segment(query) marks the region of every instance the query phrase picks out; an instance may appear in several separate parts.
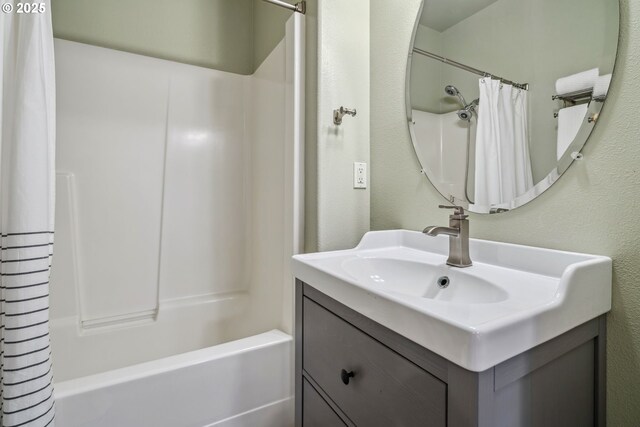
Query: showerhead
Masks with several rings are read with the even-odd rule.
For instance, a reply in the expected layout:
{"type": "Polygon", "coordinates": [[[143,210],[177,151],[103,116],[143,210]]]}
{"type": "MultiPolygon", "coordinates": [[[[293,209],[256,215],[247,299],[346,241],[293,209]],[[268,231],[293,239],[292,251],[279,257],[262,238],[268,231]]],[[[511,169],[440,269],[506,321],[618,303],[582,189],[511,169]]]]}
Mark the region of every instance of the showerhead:
{"type": "Polygon", "coordinates": [[[472,111],[469,109],[465,108],[457,111],[457,114],[460,119],[466,121],[470,121],[472,117],[472,111]]]}
{"type": "Polygon", "coordinates": [[[447,85],[445,88],[445,93],[450,96],[456,96],[460,93],[456,87],[452,85],[447,85]]]}
{"type": "Polygon", "coordinates": [[[467,104],[465,99],[458,89],[455,86],[451,85],[447,85],[445,88],[445,93],[450,96],[456,96],[462,104],[462,106],[466,108],[467,104]]]}
{"type": "Polygon", "coordinates": [[[472,119],[475,109],[479,102],[479,99],[477,99],[468,104],[463,96],[460,92],[455,86],[451,85],[447,85],[445,88],[445,93],[450,96],[456,96],[462,104],[463,108],[457,111],[457,114],[460,119],[465,121],[469,121],[472,119]]]}

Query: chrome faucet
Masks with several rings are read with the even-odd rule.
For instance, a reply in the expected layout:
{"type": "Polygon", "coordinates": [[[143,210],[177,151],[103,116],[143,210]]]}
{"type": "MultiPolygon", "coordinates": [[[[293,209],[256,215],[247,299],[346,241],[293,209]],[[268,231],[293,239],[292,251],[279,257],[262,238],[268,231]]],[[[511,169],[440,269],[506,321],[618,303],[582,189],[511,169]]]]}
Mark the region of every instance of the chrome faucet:
{"type": "Polygon", "coordinates": [[[439,205],[439,208],[443,208],[454,209],[454,213],[449,216],[449,227],[439,226],[429,226],[424,229],[422,233],[432,236],[436,236],[442,234],[449,236],[449,256],[446,264],[457,267],[468,267],[473,265],[469,255],[469,224],[468,215],[465,214],[463,207],[459,206],[451,206],[439,205]]]}

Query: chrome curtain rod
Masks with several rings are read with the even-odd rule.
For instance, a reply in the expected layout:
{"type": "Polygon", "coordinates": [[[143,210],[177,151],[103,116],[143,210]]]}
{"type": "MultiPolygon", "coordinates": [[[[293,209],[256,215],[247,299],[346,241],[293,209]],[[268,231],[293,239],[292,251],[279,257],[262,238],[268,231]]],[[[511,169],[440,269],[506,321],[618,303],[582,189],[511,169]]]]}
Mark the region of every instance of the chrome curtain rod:
{"type": "Polygon", "coordinates": [[[262,0],[265,2],[276,5],[277,6],[285,8],[294,12],[299,12],[297,13],[305,14],[306,12],[306,1],[301,1],[293,5],[285,2],[281,0],[262,0]]]}
{"type": "Polygon", "coordinates": [[[456,67],[475,74],[486,77],[490,77],[494,79],[499,80],[504,83],[520,89],[527,90],[529,89],[529,83],[520,84],[492,74],[466,65],[449,59],[433,53],[414,47],[413,52],[417,53],[424,56],[431,58],[456,67]]]}

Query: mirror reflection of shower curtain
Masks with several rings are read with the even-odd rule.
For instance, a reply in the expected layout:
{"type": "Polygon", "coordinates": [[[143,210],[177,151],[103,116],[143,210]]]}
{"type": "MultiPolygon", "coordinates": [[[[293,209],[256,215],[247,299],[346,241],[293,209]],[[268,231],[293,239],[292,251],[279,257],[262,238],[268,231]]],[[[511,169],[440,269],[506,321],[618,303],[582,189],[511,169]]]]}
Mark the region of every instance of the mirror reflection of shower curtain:
{"type": "Polygon", "coordinates": [[[493,206],[507,204],[533,187],[533,183],[528,144],[527,109],[527,91],[502,83],[498,80],[482,77],[479,81],[480,95],[479,100],[476,142],[475,177],[475,204],[479,206],[493,206]]]}
{"type": "Polygon", "coordinates": [[[7,0],[0,18],[0,259],[0,426],[53,426],[54,410],[51,355],[49,335],[49,277],[53,240],[54,204],[55,96],[53,40],[49,0],[43,0],[45,13],[16,14],[17,1],[7,0]]]}

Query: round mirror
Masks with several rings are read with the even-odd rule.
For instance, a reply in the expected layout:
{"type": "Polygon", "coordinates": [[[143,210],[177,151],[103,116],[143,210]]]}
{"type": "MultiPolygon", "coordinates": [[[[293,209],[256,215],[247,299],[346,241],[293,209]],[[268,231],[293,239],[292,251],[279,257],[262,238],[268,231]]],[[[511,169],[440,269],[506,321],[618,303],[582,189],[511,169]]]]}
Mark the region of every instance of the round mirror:
{"type": "Polygon", "coordinates": [[[532,200],[552,185],[573,162],[582,158],[580,152],[598,119],[603,104],[606,100],[617,49],[619,16],[617,0],[431,0],[424,2],[416,22],[407,71],[407,115],[414,147],[425,174],[440,193],[451,202],[478,213],[498,213],[516,208],[532,200]]]}

